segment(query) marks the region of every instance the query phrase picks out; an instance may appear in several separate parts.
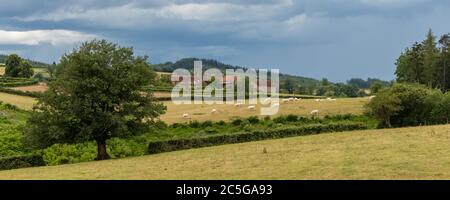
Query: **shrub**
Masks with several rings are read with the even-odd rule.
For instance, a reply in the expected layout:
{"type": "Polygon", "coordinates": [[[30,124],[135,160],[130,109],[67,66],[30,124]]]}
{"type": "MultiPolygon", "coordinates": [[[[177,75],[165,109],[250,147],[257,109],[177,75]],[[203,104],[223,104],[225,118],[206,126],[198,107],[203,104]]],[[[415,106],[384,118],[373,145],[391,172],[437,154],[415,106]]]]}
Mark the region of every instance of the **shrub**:
{"type": "Polygon", "coordinates": [[[296,115],[290,114],[286,116],[286,121],[291,122],[296,122],[298,120],[298,116],[296,115]]]}
{"type": "Polygon", "coordinates": [[[202,122],[201,127],[203,127],[204,128],[213,126],[213,122],[209,120],[202,122]]]}
{"type": "Polygon", "coordinates": [[[189,121],[189,126],[193,128],[199,128],[200,126],[200,122],[196,121],[191,121],[190,123],[189,121]]]}
{"type": "Polygon", "coordinates": [[[255,124],[259,123],[259,118],[256,116],[250,116],[252,117],[248,117],[247,120],[250,124],[255,124]]]}
{"type": "Polygon", "coordinates": [[[216,123],[216,124],[222,126],[226,125],[226,122],[222,120],[221,120],[217,122],[216,123]]]}
{"type": "Polygon", "coordinates": [[[74,163],[80,162],[93,161],[96,157],[97,153],[96,146],[94,142],[85,142],[87,143],[72,144],[74,145],[68,144],[56,144],[43,150],[43,158],[46,164],[50,165],[54,165],[74,163]]]}
{"type": "Polygon", "coordinates": [[[0,170],[16,169],[21,168],[30,167],[43,166],[46,164],[45,163],[42,156],[37,154],[29,154],[31,155],[26,155],[10,157],[0,158],[0,170]]]}
{"type": "Polygon", "coordinates": [[[235,126],[240,126],[243,122],[244,121],[240,118],[234,118],[233,120],[232,118],[231,124],[235,126]]]}

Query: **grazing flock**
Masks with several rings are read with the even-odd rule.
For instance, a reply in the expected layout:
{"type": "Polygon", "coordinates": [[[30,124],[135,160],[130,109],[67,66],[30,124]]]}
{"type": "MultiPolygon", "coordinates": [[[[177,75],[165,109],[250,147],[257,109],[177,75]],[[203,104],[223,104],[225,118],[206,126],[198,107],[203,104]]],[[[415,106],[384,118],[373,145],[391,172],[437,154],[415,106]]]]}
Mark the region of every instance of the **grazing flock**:
{"type": "MultiPolygon", "coordinates": [[[[290,102],[294,102],[302,100],[301,98],[283,98],[282,100],[281,98],[281,103],[286,104],[290,102]]],[[[315,102],[325,102],[323,101],[334,102],[338,100],[334,98],[327,98],[325,99],[314,99],[315,102]]],[[[310,116],[312,117],[316,117],[319,115],[320,111],[319,109],[315,109],[310,112],[310,116]]],[[[271,103],[271,99],[270,98],[266,98],[260,101],[264,105],[270,104],[271,103]]],[[[250,105],[246,107],[248,111],[254,111],[256,110],[256,106],[254,105],[250,105]]],[[[215,108],[213,108],[210,112],[210,114],[220,114],[219,110],[215,108]]],[[[190,119],[190,114],[188,113],[182,113],[182,118],[186,119],[190,119]]],[[[273,102],[270,106],[274,108],[280,106],[280,102],[273,102]]],[[[244,103],[235,103],[234,106],[236,108],[240,108],[244,106],[244,103]]],[[[373,100],[376,96],[371,96],[370,95],[369,100],[373,100]]]]}

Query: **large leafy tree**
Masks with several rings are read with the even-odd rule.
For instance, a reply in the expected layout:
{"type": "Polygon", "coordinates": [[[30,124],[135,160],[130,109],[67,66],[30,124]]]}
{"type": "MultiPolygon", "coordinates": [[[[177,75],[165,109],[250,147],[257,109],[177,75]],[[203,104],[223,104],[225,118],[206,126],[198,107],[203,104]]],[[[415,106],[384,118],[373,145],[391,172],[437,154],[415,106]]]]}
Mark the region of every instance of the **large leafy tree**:
{"type": "Polygon", "coordinates": [[[58,67],[56,79],[49,84],[49,90],[41,97],[28,122],[25,132],[25,141],[34,147],[43,148],[56,143],[75,143],[94,140],[97,142],[98,150],[97,160],[109,159],[106,146],[107,140],[113,137],[125,137],[143,133],[159,116],[165,112],[165,107],[160,103],[155,102],[151,94],[140,92],[140,88],[153,83],[155,79],[155,73],[151,71],[146,57],[134,57],[132,48],[124,48],[103,40],[94,40],[83,44],[78,48],[74,49],[72,53],[63,56],[58,67]]]}
{"type": "Polygon", "coordinates": [[[6,66],[5,71],[5,75],[8,76],[13,77],[17,77],[19,72],[19,67],[22,61],[22,58],[16,54],[12,54],[8,56],[5,63],[6,66]]]}
{"type": "Polygon", "coordinates": [[[12,54],[8,56],[8,57],[5,64],[6,66],[5,70],[5,74],[6,76],[15,77],[21,77],[30,78],[34,73],[32,67],[32,65],[27,61],[23,59],[19,56],[16,54],[12,54]]]}
{"type": "Polygon", "coordinates": [[[18,72],[17,76],[20,77],[31,78],[29,77],[33,76],[34,72],[32,68],[32,65],[27,61],[22,60],[22,61],[19,66],[18,68],[18,72]]]}

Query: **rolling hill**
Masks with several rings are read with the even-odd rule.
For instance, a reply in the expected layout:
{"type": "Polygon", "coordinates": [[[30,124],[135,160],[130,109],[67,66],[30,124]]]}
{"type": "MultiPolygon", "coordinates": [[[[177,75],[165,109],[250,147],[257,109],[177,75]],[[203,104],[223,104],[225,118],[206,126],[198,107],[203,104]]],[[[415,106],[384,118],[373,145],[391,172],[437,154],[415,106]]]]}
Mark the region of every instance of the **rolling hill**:
{"type": "MultiPolygon", "coordinates": [[[[160,72],[171,72],[179,68],[183,68],[192,71],[194,66],[194,60],[201,60],[203,64],[203,68],[204,70],[212,68],[217,68],[223,71],[227,69],[247,69],[246,67],[236,66],[222,63],[216,60],[209,59],[189,58],[184,58],[179,60],[174,63],[173,62],[169,62],[158,64],[152,65],[153,69],[160,72]]],[[[284,74],[280,74],[280,84],[282,84],[288,79],[295,85],[301,85],[304,87],[309,87],[318,85],[321,81],[311,78],[303,77],[299,76],[284,74]]]]}
{"type": "MultiPolygon", "coordinates": [[[[27,61],[34,67],[39,68],[47,67],[49,64],[43,62],[31,60],[29,59],[24,59],[27,61]]],[[[0,63],[5,63],[8,56],[9,55],[6,55],[0,54],[0,63]]]]}
{"type": "Polygon", "coordinates": [[[436,126],[360,131],[324,134],[263,141],[219,146],[122,159],[55,166],[30,168],[14,170],[0,171],[0,179],[168,179],[353,179],[450,179],[450,174],[449,125],[436,126]]]}

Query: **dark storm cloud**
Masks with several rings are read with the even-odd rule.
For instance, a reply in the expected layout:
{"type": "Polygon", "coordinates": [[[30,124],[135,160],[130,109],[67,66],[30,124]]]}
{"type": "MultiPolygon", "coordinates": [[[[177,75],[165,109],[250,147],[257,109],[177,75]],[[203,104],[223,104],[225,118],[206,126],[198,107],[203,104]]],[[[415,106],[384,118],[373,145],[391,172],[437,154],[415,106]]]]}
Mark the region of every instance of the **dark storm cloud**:
{"type": "Polygon", "coordinates": [[[280,68],[282,72],[291,73],[318,78],[327,77],[335,81],[342,81],[349,78],[375,76],[386,79],[392,79],[395,59],[402,50],[414,41],[422,39],[428,28],[433,28],[438,35],[449,31],[444,27],[450,18],[449,10],[450,2],[442,0],[279,0],[262,1],[256,0],[233,0],[229,1],[211,0],[164,0],[146,1],[142,0],[126,1],[119,0],[111,1],[60,1],[54,0],[42,2],[20,0],[0,2],[5,6],[0,8],[0,30],[5,31],[0,44],[4,53],[15,51],[32,58],[51,62],[73,47],[73,43],[94,37],[105,38],[125,46],[134,46],[137,53],[150,55],[152,62],[161,62],[190,56],[214,58],[233,64],[257,67],[269,67],[280,68]],[[20,42],[23,37],[28,43],[20,42]],[[42,32],[32,32],[38,29],[42,32]]]}

